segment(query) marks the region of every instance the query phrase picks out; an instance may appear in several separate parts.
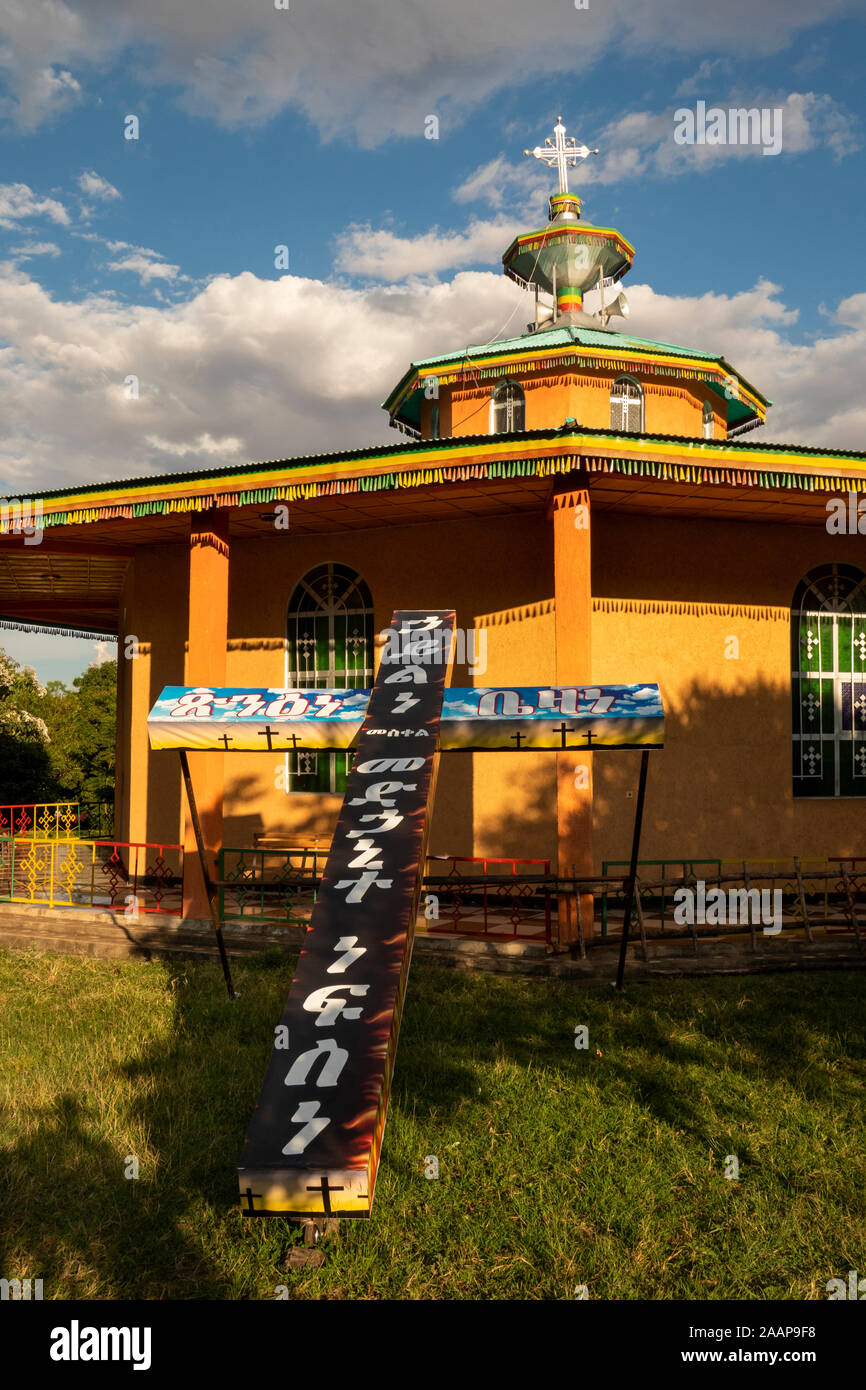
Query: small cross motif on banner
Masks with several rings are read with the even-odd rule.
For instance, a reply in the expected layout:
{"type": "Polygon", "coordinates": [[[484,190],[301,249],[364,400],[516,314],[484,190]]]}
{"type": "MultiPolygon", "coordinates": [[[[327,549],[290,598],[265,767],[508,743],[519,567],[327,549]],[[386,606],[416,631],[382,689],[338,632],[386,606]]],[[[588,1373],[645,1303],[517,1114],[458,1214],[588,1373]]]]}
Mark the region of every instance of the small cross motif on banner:
{"type": "Polygon", "coordinates": [[[591,728],[585,732],[582,736],[586,741],[587,745],[591,747],[593,738],[597,738],[597,736],[591,728]]]}
{"type": "Polygon", "coordinates": [[[323,1174],[320,1180],[320,1183],[313,1186],[307,1186],[306,1190],[309,1192],[316,1192],[321,1191],[323,1203],[323,1211],[326,1216],[330,1216],[332,1213],[330,1202],[330,1193],[344,1191],[343,1186],[336,1186],[330,1187],[327,1175],[323,1174]]]}
{"type": "Polygon", "coordinates": [[[517,750],[521,747],[521,741],[527,737],[519,731],[510,736],[511,741],[515,741],[517,750]]]}
{"type": "Polygon", "coordinates": [[[256,1211],[254,1203],[254,1199],[258,1198],[262,1199],[262,1194],[254,1193],[248,1186],[243,1195],[243,1196],[247,1202],[246,1213],[250,1214],[256,1211]]]}

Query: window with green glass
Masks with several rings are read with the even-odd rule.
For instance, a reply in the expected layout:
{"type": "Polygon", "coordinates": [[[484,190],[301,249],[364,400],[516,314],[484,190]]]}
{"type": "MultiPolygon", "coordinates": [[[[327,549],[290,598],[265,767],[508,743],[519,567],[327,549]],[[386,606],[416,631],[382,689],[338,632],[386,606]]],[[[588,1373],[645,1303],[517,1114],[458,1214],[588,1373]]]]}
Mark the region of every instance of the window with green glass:
{"type": "Polygon", "coordinates": [[[866,575],[856,567],[835,563],[811,571],[797,587],[791,612],[792,672],[793,791],[795,797],[853,797],[866,795],[866,575]]]}
{"type": "MultiPolygon", "coordinates": [[[[368,689],[373,682],[374,618],[371,593],[362,578],[349,567],[329,562],[315,568],[302,578],[291,595],[287,617],[288,686],[303,689],[368,689]]],[[[293,792],[344,793],[351,753],[301,751],[289,755],[289,790],[293,792]]]]}

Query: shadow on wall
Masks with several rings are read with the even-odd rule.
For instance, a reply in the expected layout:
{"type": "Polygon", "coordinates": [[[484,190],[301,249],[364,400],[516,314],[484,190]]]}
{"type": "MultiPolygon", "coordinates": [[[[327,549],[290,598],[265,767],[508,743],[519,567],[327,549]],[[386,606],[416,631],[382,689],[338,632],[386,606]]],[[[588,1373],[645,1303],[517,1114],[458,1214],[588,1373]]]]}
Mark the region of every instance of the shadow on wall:
{"type": "MultiPolygon", "coordinates": [[[[792,780],[791,698],[789,686],[760,679],[734,694],[696,679],[676,701],[661,687],[666,713],[665,748],[650,757],[641,858],[789,858],[793,855],[820,856],[861,854],[866,824],[866,802],[858,798],[831,800],[794,799],[792,780]]],[[[618,755],[594,755],[595,854],[599,873],[602,860],[628,858],[641,753],[632,750],[618,755]]]]}

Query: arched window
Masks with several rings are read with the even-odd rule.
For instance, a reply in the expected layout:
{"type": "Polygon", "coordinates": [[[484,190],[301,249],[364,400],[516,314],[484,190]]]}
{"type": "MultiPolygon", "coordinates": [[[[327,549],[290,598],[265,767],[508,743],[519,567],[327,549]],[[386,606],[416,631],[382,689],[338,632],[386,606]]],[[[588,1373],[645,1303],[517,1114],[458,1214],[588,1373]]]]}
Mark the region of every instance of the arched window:
{"type": "Polygon", "coordinates": [[[795,797],[849,797],[866,795],[866,574],[851,565],[831,564],[811,571],[797,587],[791,609],[792,681],[793,792],[795,797]]]}
{"type": "Polygon", "coordinates": [[[710,439],[714,437],[714,414],[712,405],[709,401],[705,401],[703,405],[703,414],[702,418],[703,430],[703,438],[710,439]]]}
{"type": "Polygon", "coordinates": [[[643,432],[643,391],[638,382],[628,377],[618,377],[612,385],[610,397],[610,420],[611,428],[618,431],[639,433],[643,432]]]}
{"type": "MultiPolygon", "coordinates": [[[[374,620],[371,594],[364,580],[349,567],[328,562],[313,569],[302,578],[293,591],[288,607],[287,630],[287,684],[289,688],[350,689],[370,688],[373,680],[374,620]]],[[[321,753],[300,751],[289,755],[289,791],[342,793],[345,789],[349,758],[346,752],[321,753]]]]}
{"type": "Polygon", "coordinates": [[[490,433],[506,433],[523,431],[525,427],[525,397],[523,389],[515,382],[501,382],[494,388],[491,398],[490,433]]]}

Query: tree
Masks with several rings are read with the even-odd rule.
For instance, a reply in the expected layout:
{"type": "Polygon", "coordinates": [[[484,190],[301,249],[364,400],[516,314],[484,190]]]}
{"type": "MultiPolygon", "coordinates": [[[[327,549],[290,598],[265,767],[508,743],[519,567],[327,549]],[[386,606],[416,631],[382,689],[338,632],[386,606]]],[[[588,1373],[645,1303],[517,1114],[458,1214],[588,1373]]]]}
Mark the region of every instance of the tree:
{"type": "Polygon", "coordinates": [[[53,781],[49,748],[51,740],[45,716],[46,689],[39,684],[31,668],[21,666],[0,649],[0,805],[29,804],[50,799],[53,793],[53,781]]]}
{"type": "Polygon", "coordinates": [[[64,798],[81,802],[114,802],[117,662],[106,662],[92,667],[73,681],[74,689],[57,698],[52,728],[53,741],[52,759],[56,782],[64,790],[64,798]]]}

